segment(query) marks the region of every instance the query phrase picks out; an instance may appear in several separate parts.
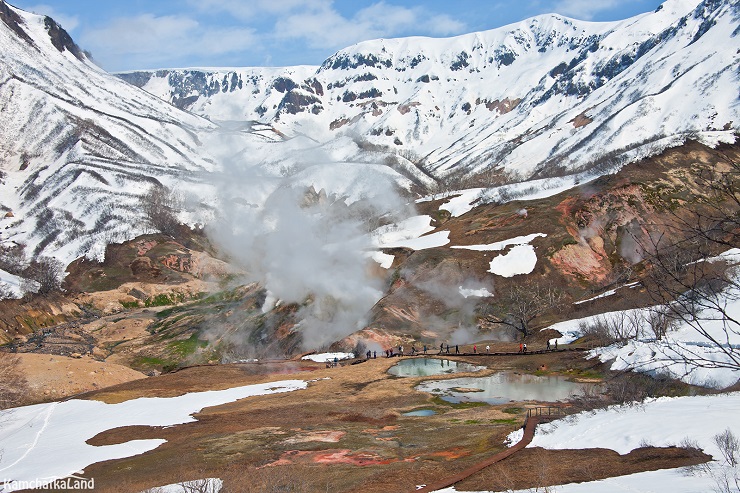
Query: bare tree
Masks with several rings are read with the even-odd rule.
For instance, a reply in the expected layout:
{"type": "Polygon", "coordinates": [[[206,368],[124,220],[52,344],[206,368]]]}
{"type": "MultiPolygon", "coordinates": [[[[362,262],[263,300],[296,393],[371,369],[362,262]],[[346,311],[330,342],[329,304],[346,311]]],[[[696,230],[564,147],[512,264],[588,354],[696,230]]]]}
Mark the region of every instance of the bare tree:
{"type": "Polygon", "coordinates": [[[704,352],[685,346],[675,355],[694,367],[723,368],[740,369],[740,322],[731,306],[740,300],[740,279],[737,261],[717,256],[720,251],[740,247],[740,164],[727,156],[725,161],[707,166],[696,166],[688,179],[696,189],[701,191],[694,200],[679,204],[673,202],[668,209],[668,222],[649,228],[660,233],[639,240],[649,266],[649,275],[645,284],[654,301],[665,307],[660,315],[648,322],[656,322],[657,338],[665,334],[664,324],[680,323],[692,328],[702,336],[722,358],[707,358],[704,352]]]}
{"type": "Polygon", "coordinates": [[[148,227],[152,229],[163,233],[172,236],[176,235],[180,226],[177,215],[182,206],[182,201],[179,195],[163,185],[153,185],[140,199],[140,204],[148,227]]]}
{"type": "Polygon", "coordinates": [[[0,352],[0,410],[5,409],[23,404],[27,393],[27,383],[20,368],[20,358],[16,355],[0,352]]]}
{"type": "Polygon", "coordinates": [[[740,470],[737,469],[740,464],[740,441],[728,427],[725,431],[714,436],[713,440],[719,449],[725,462],[714,474],[714,479],[720,493],[735,493],[740,492],[740,470]]]}
{"type": "Polygon", "coordinates": [[[35,291],[40,294],[48,294],[56,291],[60,291],[62,284],[65,267],[63,263],[51,257],[39,257],[31,262],[25,273],[25,277],[29,278],[38,283],[38,289],[35,291]]]}
{"type": "Polygon", "coordinates": [[[526,338],[531,332],[533,321],[546,313],[560,308],[564,294],[552,285],[534,281],[530,281],[522,284],[515,284],[500,296],[500,302],[491,311],[485,318],[487,322],[508,327],[520,333],[526,338]]]}

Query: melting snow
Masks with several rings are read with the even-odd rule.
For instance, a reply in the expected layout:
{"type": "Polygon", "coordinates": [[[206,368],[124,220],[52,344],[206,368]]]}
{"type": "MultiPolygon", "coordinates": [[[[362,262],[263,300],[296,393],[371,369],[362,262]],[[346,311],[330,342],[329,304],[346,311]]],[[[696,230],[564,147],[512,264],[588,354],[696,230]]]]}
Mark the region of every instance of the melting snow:
{"type": "Polygon", "coordinates": [[[512,277],[516,275],[527,274],[531,273],[534,269],[537,261],[537,257],[533,245],[517,245],[510,250],[509,253],[495,257],[490,263],[490,267],[489,272],[505,277],[512,277]]]}
{"type": "Polygon", "coordinates": [[[547,235],[543,233],[535,233],[529,235],[516,237],[510,239],[492,243],[491,244],[475,245],[453,246],[451,248],[472,250],[477,251],[497,251],[504,250],[507,246],[514,245],[520,245],[529,244],[534,239],[540,237],[546,237],[547,235]]]}
{"type": "Polygon", "coordinates": [[[573,304],[577,305],[585,303],[614,295],[620,287],[626,287],[633,288],[639,284],[639,282],[633,282],[617,288],[610,290],[588,299],[575,302],[573,304]]]}
{"type": "Polygon", "coordinates": [[[421,236],[435,229],[431,224],[432,218],[426,215],[412,217],[398,223],[393,224],[380,227],[371,234],[371,240],[374,245],[379,248],[409,248],[415,250],[421,250],[443,246],[449,243],[449,231],[442,231],[425,236],[421,236]]]}
{"type": "MultiPolygon", "coordinates": [[[[676,493],[693,493],[717,490],[714,477],[733,469],[724,463],[722,456],[712,437],[729,428],[738,436],[737,417],[740,413],[740,392],[718,395],[651,399],[637,406],[615,406],[598,411],[581,413],[563,420],[538,426],[533,440],[528,447],[541,447],[549,449],[607,448],[625,454],[647,443],[654,446],[680,445],[685,438],[695,441],[707,453],[714,457],[708,473],[687,474],[683,468],[645,472],[590,482],[548,487],[547,491],[562,493],[609,493],[621,491],[636,493],[651,493],[665,491],[676,493]]],[[[518,430],[509,435],[509,443],[517,443],[523,432],[518,430]]],[[[451,493],[457,491],[453,488],[445,488],[436,493],[451,493]]],[[[523,493],[529,489],[511,493],[523,493]]]]}
{"type": "Polygon", "coordinates": [[[23,291],[21,285],[23,280],[18,276],[9,273],[1,269],[0,270],[0,299],[2,299],[2,290],[3,288],[7,289],[11,297],[15,298],[19,298],[23,296],[23,291]]]}
{"type": "MultiPolygon", "coordinates": [[[[590,357],[597,357],[603,362],[613,360],[611,370],[633,370],[651,374],[665,374],[691,384],[719,388],[725,388],[733,385],[740,380],[740,371],[732,368],[729,353],[736,355],[740,344],[740,333],[734,332],[725,326],[722,320],[702,320],[702,327],[716,343],[712,342],[686,323],[682,323],[675,329],[670,331],[660,340],[656,340],[650,329],[647,319],[654,307],[640,309],[611,312],[600,315],[566,321],[548,327],[562,332],[563,336],[550,342],[557,340],[559,345],[567,344],[577,339],[582,335],[580,325],[593,323],[599,317],[610,319],[625,317],[625,324],[631,320],[637,320],[639,325],[638,337],[627,342],[596,349],[590,353],[590,357]]],[[[728,303],[726,307],[727,315],[736,320],[740,317],[740,294],[734,291],[727,294],[728,303]]],[[[708,319],[710,314],[699,315],[708,319]]]]}
{"type": "Polygon", "coordinates": [[[354,353],[335,352],[337,353],[324,353],[308,355],[301,358],[304,360],[310,360],[316,362],[329,362],[335,359],[340,360],[350,359],[355,357],[354,353]]]}
{"type": "Polygon", "coordinates": [[[200,480],[186,481],[153,488],[140,492],[141,493],[219,493],[223,486],[223,481],[218,478],[207,478],[200,480]]]}
{"type": "Polygon", "coordinates": [[[377,251],[369,253],[369,256],[383,268],[388,269],[392,266],[395,257],[396,256],[377,251]]]}
{"type": "Polygon", "coordinates": [[[207,407],[220,405],[248,397],[287,392],[307,388],[307,382],[300,380],[285,380],[215,391],[197,392],[170,398],[140,398],[113,404],[90,400],[73,400],[28,406],[0,411],[0,442],[3,452],[0,468],[0,480],[10,480],[1,487],[4,492],[15,491],[14,482],[42,480],[48,484],[55,479],[67,477],[94,463],[138,455],[154,449],[167,441],[160,439],[132,440],[115,445],[97,446],[88,445],[86,441],[104,431],[127,426],[168,426],[196,421],[192,415],[207,407]]]}

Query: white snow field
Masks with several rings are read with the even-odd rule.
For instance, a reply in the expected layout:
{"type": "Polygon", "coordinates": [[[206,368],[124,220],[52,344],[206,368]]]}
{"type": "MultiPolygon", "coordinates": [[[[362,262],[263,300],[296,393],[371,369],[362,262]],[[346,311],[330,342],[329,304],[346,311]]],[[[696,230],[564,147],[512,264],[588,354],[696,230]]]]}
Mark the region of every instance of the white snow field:
{"type": "Polygon", "coordinates": [[[371,233],[370,238],[373,245],[378,248],[409,248],[415,250],[421,250],[443,246],[449,244],[449,231],[440,231],[430,235],[422,236],[436,228],[431,225],[432,217],[427,215],[420,215],[411,217],[400,222],[380,227],[371,233]]]}
{"type": "MultiPolygon", "coordinates": [[[[652,399],[638,405],[615,406],[599,411],[581,413],[563,420],[538,426],[534,438],[529,447],[541,447],[549,449],[607,448],[625,454],[648,443],[653,446],[664,446],[679,445],[686,439],[691,440],[714,458],[707,471],[690,473],[684,468],[646,472],[583,483],[576,483],[548,488],[547,492],[568,493],[657,493],[669,491],[673,493],[695,493],[716,491],[715,478],[724,473],[739,473],[725,463],[713,437],[729,428],[736,436],[740,434],[740,422],[736,419],[740,414],[740,392],[719,395],[652,399]]],[[[509,434],[510,443],[516,443],[521,438],[522,430],[509,434]]],[[[453,488],[445,488],[436,493],[451,493],[457,491],[453,488]]]]}
{"type": "MultiPolygon", "coordinates": [[[[597,357],[603,362],[612,361],[611,370],[632,370],[654,375],[667,375],[691,384],[721,389],[729,387],[740,381],[740,370],[733,366],[731,355],[737,357],[740,346],[740,335],[736,327],[729,326],[722,319],[702,320],[702,327],[715,342],[702,335],[687,323],[680,323],[674,330],[670,330],[658,341],[650,331],[647,319],[654,307],[639,309],[610,312],[600,315],[565,321],[548,327],[563,333],[562,337],[549,340],[562,346],[576,340],[582,335],[580,325],[591,323],[600,317],[607,319],[635,320],[640,324],[638,338],[596,349],[590,352],[589,357],[597,357]]],[[[727,293],[727,315],[737,321],[740,316],[740,293],[733,291],[727,293]]],[[[707,313],[701,317],[712,318],[707,313]]]]}
{"type": "Polygon", "coordinates": [[[529,274],[535,269],[537,258],[533,245],[517,245],[511,249],[508,253],[497,256],[491,260],[490,265],[489,272],[505,277],[512,277],[516,275],[529,274]]]}
{"type": "Polygon", "coordinates": [[[36,482],[40,485],[51,483],[56,479],[67,477],[94,463],[138,455],[154,449],[166,441],[161,439],[133,440],[121,444],[102,446],[87,445],[86,441],[107,430],[128,426],[168,426],[196,421],[192,415],[207,407],[220,405],[248,397],[287,392],[307,388],[307,382],[300,380],[285,380],[215,391],[197,392],[170,398],[138,398],[113,405],[91,400],[73,400],[35,405],[0,411],[0,447],[3,451],[0,462],[0,492],[4,493],[19,490],[24,482],[36,482]]]}
{"type": "MultiPolygon", "coordinates": [[[[655,446],[679,445],[686,440],[694,442],[714,459],[707,468],[661,470],[628,475],[591,482],[548,487],[548,493],[607,493],[618,492],[641,493],[692,493],[722,491],[717,482],[729,477],[731,486],[735,478],[740,478],[740,466],[727,463],[713,438],[728,429],[736,436],[740,436],[740,392],[715,395],[652,399],[630,405],[613,406],[602,410],[581,413],[563,420],[538,426],[535,436],[529,447],[542,447],[550,449],[608,448],[624,454],[646,443],[655,446]]],[[[588,357],[598,357],[603,361],[613,360],[612,370],[633,370],[655,375],[665,374],[689,383],[725,389],[740,381],[740,370],[732,368],[728,353],[740,349],[740,334],[719,320],[705,320],[702,327],[723,347],[718,347],[687,324],[680,325],[659,340],[649,336],[649,328],[642,326],[636,340],[593,350],[588,357]]],[[[567,321],[549,326],[564,335],[557,339],[559,345],[568,344],[581,336],[580,324],[592,322],[596,316],[567,321]]],[[[606,318],[626,318],[641,321],[643,326],[651,308],[605,313],[606,318]]],[[[737,319],[740,315],[740,293],[727,290],[727,316],[737,319]]],[[[517,443],[523,434],[521,429],[509,436],[509,443],[517,443]]],[[[734,249],[716,258],[734,258],[738,251],[734,249]]],[[[446,488],[437,493],[453,493],[455,488],[446,488]]]]}
{"type": "Polygon", "coordinates": [[[23,291],[22,287],[23,279],[20,277],[9,273],[1,269],[0,270],[0,299],[2,299],[2,293],[6,290],[10,298],[19,298],[23,296],[23,291]]]}
{"type": "Polygon", "coordinates": [[[343,360],[350,359],[355,357],[354,353],[336,352],[332,353],[327,353],[313,354],[302,357],[303,360],[308,360],[322,363],[334,361],[335,357],[338,360],[343,360]]]}

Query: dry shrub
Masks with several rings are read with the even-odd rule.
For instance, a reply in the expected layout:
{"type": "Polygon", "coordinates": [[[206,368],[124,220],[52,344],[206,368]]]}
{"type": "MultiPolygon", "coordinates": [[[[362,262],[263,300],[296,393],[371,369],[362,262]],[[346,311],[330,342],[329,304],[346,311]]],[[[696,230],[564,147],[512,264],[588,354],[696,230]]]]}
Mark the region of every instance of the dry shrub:
{"type": "Polygon", "coordinates": [[[303,466],[280,466],[259,468],[249,467],[240,467],[235,464],[222,474],[224,484],[220,493],[310,493],[336,490],[338,483],[331,476],[342,473],[338,471],[331,472],[327,468],[323,468],[322,474],[316,474],[311,467],[303,466]]]}
{"type": "Polygon", "coordinates": [[[22,405],[25,401],[28,391],[27,382],[20,368],[20,358],[16,355],[0,352],[0,409],[5,409],[22,405]]]}

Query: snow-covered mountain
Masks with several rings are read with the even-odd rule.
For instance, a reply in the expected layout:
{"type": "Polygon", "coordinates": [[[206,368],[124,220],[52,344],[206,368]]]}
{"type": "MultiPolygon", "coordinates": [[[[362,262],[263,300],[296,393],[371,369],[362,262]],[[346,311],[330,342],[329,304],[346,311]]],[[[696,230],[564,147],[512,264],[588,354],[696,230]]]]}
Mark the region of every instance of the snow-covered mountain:
{"type": "Polygon", "coordinates": [[[110,75],[98,68],[53,19],[29,14],[0,1],[0,208],[1,240],[26,243],[29,253],[52,254],[67,262],[81,255],[99,257],[106,243],[131,238],[146,231],[139,198],[154,183],[176,188],[189,198],[189,222],[199,221],[199,212],[217,209],[212,186],[221,186],[220,198],[239,196],[247,208],[264,203],[273,191],[287,182],[355,200],[391,183],[421,191],[458,185],[457,177],[477,177],[479,185],[568,173],[606,162],[623,153],[633,157],[690,136],[731,136],[738,129],[738,22],[740,11],[735,1],[670,0],[655,12],[615,23],[587,23],[550,14],[495,30],[445,39],[415,38],[369,41],[341,50],[318,67],[167,70],[110,75]],[[213,178],[225,169],[236,170],[240,177],[213,178]]]}
{"type": "Polygon", "coordinates": [[[185,186],[198,180],[198,175],[213,169],[214,165],[200,150],[201,144],[197,135],[216,127],[205,119],[183,112],[99,69],[52,18],[29,14],[0,2],[0,49],[3,53],[0,69],[0,201],[4,238],[27,244],[30,253],[53,254],[65,260],[82,255],[98,256],[106,242],[126,237],[143,228],[138,210],[138,195],[154,184],[185,186]]]}
{"type": "Polygon", "coordinates": [[[704,132],[735,131],[740,125],[737,89],[740,85],[739,27],[740,9],[737,2],[717,0],[670,0],[653,12],[618,22],[599,23],[578,21],[557,15],[545,15],[494,30],[444,39],[412,38],[367,41],[339,51],[318,67],[165,70],[119,74],[122,78],[175,105],[215,121],[246,120],[270,124],[287,136],[306,135],[332,149],[342,148],[342,159],[355,159],[371,150],[409,178],[424,184],[456,174],[484,174],[487,180],[521,179],[573,172],[626,153],[628,157],[704,132]]]}

